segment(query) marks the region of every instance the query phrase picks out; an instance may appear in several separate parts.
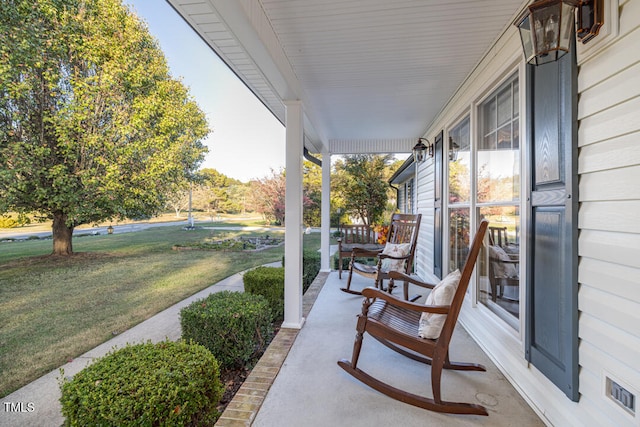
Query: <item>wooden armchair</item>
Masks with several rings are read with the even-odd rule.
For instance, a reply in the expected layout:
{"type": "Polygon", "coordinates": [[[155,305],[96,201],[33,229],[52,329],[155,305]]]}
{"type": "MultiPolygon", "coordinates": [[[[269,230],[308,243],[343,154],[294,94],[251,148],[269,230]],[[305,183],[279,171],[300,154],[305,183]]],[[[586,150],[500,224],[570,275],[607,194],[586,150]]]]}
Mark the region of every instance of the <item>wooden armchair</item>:
{"type": "Polygon", "coordinates": [[[501,227],[492,226],[488,227],[489,233],[489,245],[507,246],[509,244],[508,240],[507,231],[507,227],[501,227]]]}
{"type": "Polygon", "coordinates": [[[491,289],[491,298],[494,303],[498,298],[502,298],[504,290],[506,286],[511,286],[515,287],[519,286],[519,276],[518,272],[519,266],[519,261],[518,246],[509,242],[507,231],[507,227],[502,227],[488,226],[489,243],[488,252],[488,276],[491,289]]]}
{"type": "Polygon", "coordinates": [[[395,270],[407,273],[411,271],[416,247],[418,234],[422,214],[393,214],[388,231],[385,246],[375,250],[370,250],[354,248],[351,254],[347,284],[345,288],[341,288],[342,291],[361,296],[361,291],[351,289],[352,276],[354,272],[363,276],[373,279],[376,287],[381,289],[384,280],[389,279],[389,272],[395,270]],[[369,265],[357,262],[356,258],[377,258],[377,265],[369,265]]]}
{"type": "MultiPolygon", "coordinates": [[[[361,315],[359,313],[356,328],[357,332],[351,362],[345,359],[339,360],[338,365],[351,375],[378,391],[400,401],[429,410],[447,413],[489,415],[483,406],[475,404],[443,401],[441,394],[441,377],[443,369],[485,371],[485,367],[478,364],[451,362],[449,358],[449,345],[487,227],[488,222],[483,219],[475,236],[462,272],[456,289],[450,304],[444,304],[435,296],[435,305],[424,305],[402,300],[388,293],[372,287],[364,289],[362,293],[365,297],[361,315]],[[357,367],[358,360],[365,332],[392,349],[415,360],[431,365],[432,398],[416,395],[382,382],[357,367]],[[434,332],[435,338],[421,338],[422,313],[445,316],[441,331],[434,332]]],[[[449,276],[437,286],[425,283],[403,273],[393,272],[389,274],[392,280],[403,280],[421,286],[433,289],[432,294],[442,291],[449,276]]]]}
{"type": "Polygon", "coordinates": [[[377,251],[383,249],[384,245],[378,244],[376,232],[369,225],[361,224],[354,225],[341,225],[341,237],[337,239],[338,245],[338,264],[339,278],[342,279],[343,258],[351,257],[351,253],[355,248],[368,251],[377,251]]]}
{"type": "Polygon", "coordinates": [[[488,276],[492,294],[491,298],[494,303],[498,298],[502,298],[505,286],[511,286],[518,287],[520,281],[518,272],[519,266],[519,259],[518,255],[505,252],[500,246],[491,245],[488,249],[489,254],[488,261],[488,276]]]}

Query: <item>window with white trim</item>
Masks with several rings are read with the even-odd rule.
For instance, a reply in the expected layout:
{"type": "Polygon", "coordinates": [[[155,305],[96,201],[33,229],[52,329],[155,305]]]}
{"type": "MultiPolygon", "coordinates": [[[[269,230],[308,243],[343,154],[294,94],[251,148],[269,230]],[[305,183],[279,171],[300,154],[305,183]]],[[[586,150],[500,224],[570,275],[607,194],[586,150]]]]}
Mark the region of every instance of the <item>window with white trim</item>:
{"type": "Polygon", "coordinates": [[[476,185],[475,208],[478,221],[483,218],[489,220],[489,244],[482,256],[485,261],[479,264],[477,297],[479,301],[514,327],[519,329],[520,297],[520,172],[521,168],[520,159],[518,78],[514,75],[481,103],[478,109],[478,147],[476,151],[476,185]]]}
{"type": "Polygon", "coordinates": [[[519,330],[520,302],[520,211],[520,144],[519,131],[520,121],[518,92],[519,88],[518,78],[516,73],[480,103],[477,110],[477,119],[473,128],[471,118],[467,115],[451,127],[448,133],[448,177],[447,212],[448,238],[448,273],[464,266],[470,242],[472,213],[476,224],[483,218],[489,220],[489,246],[481,253],[477,271],[476,297],[478,301],[515,328],[519,330]]]}

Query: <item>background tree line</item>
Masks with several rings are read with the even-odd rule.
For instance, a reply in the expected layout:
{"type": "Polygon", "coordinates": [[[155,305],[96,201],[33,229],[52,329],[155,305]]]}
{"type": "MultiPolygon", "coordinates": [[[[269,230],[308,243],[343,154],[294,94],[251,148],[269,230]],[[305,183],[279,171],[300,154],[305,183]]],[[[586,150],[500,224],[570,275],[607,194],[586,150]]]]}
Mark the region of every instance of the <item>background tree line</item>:
{"type": "MultiPolygon", "coordinates": [[[[285,192],[286,174],[285,170],[272,170],[267,176],[245,183],[226,176],[213,169],[201,169],[191,184],[187,184],[170,195],[168,206],[179,216],[188,206],[190,187],[192,195],[192,208],[197,211],[204,212],[212,219],[221,214],[235,214],[248,212],[261,214],[266,223],[284,225],[285,192]]],[[[341,223],[362,222],[368,224],[385,222],[395,208],[395,190],[389,186],[388,180],[403,161],[394,159],[392,155],[353,155],[340,158],[334,162],[331,177],[331,222],[333,227],[341,223]]],[[[303,221],[305,226],[317,227],[321,226],[321,213],[322,179],[320,167],[305,160],[303,166],[303,221]]]]}

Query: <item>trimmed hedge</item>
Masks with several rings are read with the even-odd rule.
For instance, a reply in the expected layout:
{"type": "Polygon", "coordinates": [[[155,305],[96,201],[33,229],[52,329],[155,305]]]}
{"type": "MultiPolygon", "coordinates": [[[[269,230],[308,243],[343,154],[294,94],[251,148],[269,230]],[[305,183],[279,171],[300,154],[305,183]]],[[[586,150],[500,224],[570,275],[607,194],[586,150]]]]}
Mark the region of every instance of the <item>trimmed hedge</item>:
{"type": "Polygon", "coordinates": [[[305,251],[303,254],[303,293],[306,292],[309,287],[318,274],[320,270],[321,264],[321,254],[317,251],[305,251]]]}
{"type": "Polygon", "coordinates": [[[282,321],[284,317],[284,267],[268,267],[262,266],[248,271],[244,274],[243,279],[245,293],[263,296],[269,304],[274,322],[282,321]]]}
{"type": "MultiPolygon", "coordinates": [[[[333,265],[332,266],[333,270],[338,270],[339,268],[339,261],[340,259],[337,253],[332,257],[332,261],[333,265]]],[[[342,266],[342,271],[349,271],[349,269],[350,257],[343,257],[342,260],[343,265],[342,266]]]]}
{"type": "Polygon", "coordinates": [[[66,426],[165,426],[212,425],[219,415],[216,408],[224,391],[219,378],[219,365],[213,355],[204,347],[182,341],[176,342],[165,341],[157,344],[150,343],[130,345],[120,349],[115,349],[80,372],[71,380],[63,379],[61,383],[62,395],[60,399],[66,426]]]}
{"type": "Polygon", "coordinates": [[[261,355],[273,336],[272,319],[269,304],[262,296],[228,291],[223,291],[209,295],[203,299],[194,302],[181,310],[180,317],[183,339],[192,340],[202,345],[211,351],[219,362],[222,369],[242,368],[254,362],[261,355]]]}
{"type": "MultiPolygon", "coordinates": [[[[269,301],[274,317],[274,321],[282,321],[284,316],[284,267],[269,267],[262,266],[249,271],[243,277],[245,292],[251,293],[264,296],[269,301]]],[[[303,253],[303,275],[302,279],[303,293],[307,290],[320,271],[321,261],[321,256],[319,252],[310,250],[303,253]]],[[[285,262],[284,257],[281,264],[284,266],[285,262]]]]}

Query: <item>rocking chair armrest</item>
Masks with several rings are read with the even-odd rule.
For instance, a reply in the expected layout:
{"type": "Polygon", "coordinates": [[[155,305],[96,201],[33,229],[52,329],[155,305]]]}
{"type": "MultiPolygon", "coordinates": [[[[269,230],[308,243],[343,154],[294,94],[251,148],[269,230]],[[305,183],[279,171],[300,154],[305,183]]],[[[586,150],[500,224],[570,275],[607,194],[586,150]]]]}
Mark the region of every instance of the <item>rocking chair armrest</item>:
{"type": "Polygon", "coordinates": [[[395,280],[400,280],[414,284],[418,286],[430,289],[434,288],[437,285],[430,283],[424,282],[420,280],[415,277],[401,272],[395,271],[390,271],[389,274],[390,279],[395,280]]]}
{"type": "Polygon", "coordinates": [[[369,299],[381,299],[394,306],[405,309],[418,312],[425,312],[439,314],[448,314],[451,306],[437,306],[427,305],[420,303],[415,303],[398,298],[388,292],[372,287],[366,287],[362,292],[363,296],[369,299]]]}
{"type": "Polygon", "coordinates": [[[399,257],[386,254],[380,253],[376,256],[380,259],[387,259],[402,260],[410,258],[412,255],[413,254],[408,254],[404,256],[399,256],[399,257]]]}
{"type": "Polygon", "coordinates": [[[489,257],[489,259],[492,263],[493,262],[500,264],[520,264],[519,259],[502,259],[494,257],[489,257]]]}

